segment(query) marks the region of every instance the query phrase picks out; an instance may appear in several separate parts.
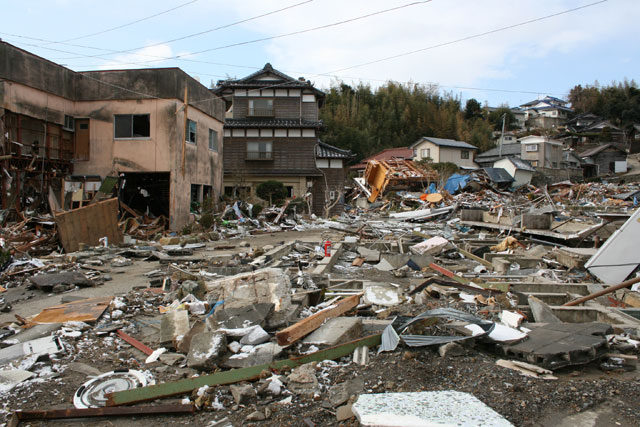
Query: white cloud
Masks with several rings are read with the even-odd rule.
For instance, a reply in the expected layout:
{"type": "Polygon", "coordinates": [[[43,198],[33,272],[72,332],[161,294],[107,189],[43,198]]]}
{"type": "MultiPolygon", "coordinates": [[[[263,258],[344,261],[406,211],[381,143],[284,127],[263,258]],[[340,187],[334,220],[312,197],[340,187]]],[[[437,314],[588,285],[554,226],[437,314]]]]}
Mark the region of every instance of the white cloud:
{"type": "MultiPolygon", "coordinates": [[[[269,41],[264,47],[273,66],[295,76],[303,75],[326,87],[332,78],[312,75],[324,73],[447,42],[585,5],[589,1],[543,0],[532,2],[505,0],[435,0],[429,3],[410,7],[336,27],[269,41]]],[[[353,76],[377,79],[370,83],[375,86],[388,79],[401,81],[436,82],[446,85],[475,86],[488,79],[515,79],[531,62],[557,54],[593,54],[589,51],[595,43],[623,37],[630,31],[638,32],[635,22],[640,18],[640,11],[634,0],[609,1],[609,2],[508,30],[362,67],[347,70],[337,73],[349,82],[353,76]]],[[[404,4],[409,1],[393,2],[380,0],[340,1],[326,0],[316,2],[246,24],[245,28],[269,36],[327,24],[404,4]]],[[[242,17],[249,10],[256,14],[273,8],[273,3],[254,0],[230,5],[242,17]]],[[[523,89],[545,86],[534,82],[522,82],[523,89]]]]}
{"type": "MultiPolygon", "coordinates": [[[[96,68],[102,70],[115,69],[121,69],[142,68],[159,67],[168,62],[167,58],[175,56],[170,45],[164,44],[144,48],[134,52],[117,55],[107,62],[96,68]]],[[[179,54],[185,54],[188,52],[180,52],[179,54]]]]}

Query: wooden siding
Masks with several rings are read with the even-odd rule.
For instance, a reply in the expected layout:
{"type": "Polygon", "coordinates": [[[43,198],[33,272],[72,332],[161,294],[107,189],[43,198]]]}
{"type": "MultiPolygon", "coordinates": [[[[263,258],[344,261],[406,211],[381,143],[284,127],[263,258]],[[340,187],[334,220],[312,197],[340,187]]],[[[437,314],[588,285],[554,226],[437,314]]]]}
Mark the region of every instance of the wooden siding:
{"type": "Polygon", "coordinates": [[[288,175],[295,175],[297,169],[301,173],[316,169],[315,162],[315,147],[317,142],[316,138],[252,138],[224,137],[224,164],[226,173],[232,173],[241,170],[248,174],[278,173],[288,175]],[[246,160],[247,141],[272,141],[272,160],[246,160]]]}
{"type": "MultiPolygon", "coordinates": [[[[319,177],[314,180],[314,184],[311,190],[313,198],[312,209],[314,214],[320,216],[324,214],[324,210],[325,188],[326,190],[325,180],[323,177],[319,177]]],[[[346,173],[344,168],[322,168],[321,171],[326,175],[326,183],[329,187],[329,190],[338,191],[343,191],[344,184],[346,173]]],[[[333,207],[330,212],[330,216],[338,215],[343,211],[344,205],[343,200],[344,198],[342,194],[342,200],[333,207]]]]}
{"type": "Polygon", "coordinates": [[[608,148],[604,150],[591,157],[598,166],[598,175],[606,175],[610,173],[614,173],[614,169],[610,167],[612,162],[619,161],[623,161],[627,159],[627,155],[624,153],[614,148],[608,148]]]}
{"type": "MultiPolygon", "coordinates": [[[[308,120],[317,120],[318,115],[316,103],[302,103],[302,112],[301,109],[301,97],[275,97],[267,99],[273,99],[274,117],[281,119],[297,119],[301,117],[308,120]]],[[[249,97],[233,97],[233,119],[242,119],[247,118],[249,101],[251,99],[265,99],[267,98],[249,97]]]]}

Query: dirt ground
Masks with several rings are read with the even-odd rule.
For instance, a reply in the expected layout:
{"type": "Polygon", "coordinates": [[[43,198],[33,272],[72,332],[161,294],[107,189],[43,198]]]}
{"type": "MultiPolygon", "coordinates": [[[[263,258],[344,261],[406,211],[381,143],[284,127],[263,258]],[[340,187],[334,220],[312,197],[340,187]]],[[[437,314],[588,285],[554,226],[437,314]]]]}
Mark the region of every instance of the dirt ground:
{"type": "MultiPolygon", "coordinates": [[[[399,347],[396,351],[379,355],[371,348],[369,365],[360,366],[352,362],[350,357],[318,364],[315,369],[322,391],[315,397],[285,393],[274,397],[259,396],[242,405],[236,405],[227,386],[217,387],[211,391],[221,405],[219,409],[205,408],[192,415],[142,417],[118,419],[30,422],[33,426],[63,425],[106,426],[208,425],[227,416],[232,425],[307,426],[357,426],[355,419],[337,423],[334,409],[328,402],[328,390],[331,386],[356,377],[364,378],[364,393],[404,392],[453,390],[471,393],[516,426],[640,426],[640,376],[637,371],[625,372],[604,372],[595,363],[556,371],[557,380],[545,380],[526,377],[515,371],[496,366],[495,362],[500,358],[490,346],[478,346],[466,348],[466,355],[454,357],[440,357],[434,348],[410,349],[399,347]],[[247,416],[257,409],[264,412],[266,408],[271,414],[266,421],[246,422],[247,416]],[[293,398],[289,405],[280,402],[289,396],[293,398]]],[[[144,355],[112,334],[98,334],[99,327],[84,331],[80,337],[63,337],[66,351],[46,360],[37,362],[30,370],[39,374],[37,379],[20,385],[2,396],[2,410],[7,420],[13,410],[70,408],[75,391],[88,379],[87,375],[69,367],[71,362],[81,362],[104,372],[124,367],[150,371],[158,383],[186,378],[199,373],[193,369],[168,366],[158,362],[144,366],[144,355]]],[[[110,269],[112,280],[99,287],[76,290],[68,294],[89,297],[109,295],[124,296],[126,303],[124,319],[131,322],[142,321],[137,338],[141,340],[156,316],[162,297],[157,294],[133,289],[147,286],[149,279],[142,274],[160,267],[159,262],[135,260],[132,266],[110,269]]],[[[246,240],[253,248],[295,240],[318,244],[327,234],[319,230],[304,232],[283,232],[209,243],[206,249],[197,251],[195,255],[215,258],[229,256],[243,250],[238,243],[246,240]],[[216,246],[237,246],[233,249],[216,250],[216,246]]],[[[0,321],[12,321],[15,313],[25,317],[38,313],[43,308],[60,303],[63,294],[48,295],[36,290],[27,290],[20,286],[6,292],[6,298],[13,303],[13,312],[0,314],[0,321]]],[[[409,278],[395,278],[392,274],[368,269],[363,274],[372,279],[408,285],[409,278]]],[[[411,305],[394,314],[417,314],[425,310],[424,306],[411,305]]],[[[186,395],[149,403],[154,404],[179,403],[186,395]]],[[[109,324],[109,319],[102,319],[98,326],[109,324]]],[[[339,269],[331,277],[339,277],[339,269]]]]}

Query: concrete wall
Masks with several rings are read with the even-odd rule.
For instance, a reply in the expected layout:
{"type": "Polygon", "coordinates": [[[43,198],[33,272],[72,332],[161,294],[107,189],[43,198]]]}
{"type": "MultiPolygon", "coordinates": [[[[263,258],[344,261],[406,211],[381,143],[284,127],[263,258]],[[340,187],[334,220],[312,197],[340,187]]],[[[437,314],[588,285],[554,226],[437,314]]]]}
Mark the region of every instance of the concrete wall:
{"type": "Polygon", "coordinates": [[[224,102],[214,97],[207,88],[177,68],[162,69],[108,71],[77,73],[0,41],[0,79],[1,108],[56,124],[63,124],[65,115],[89,119],[90,144],[88,161],[75,161],[73,173],[105,176],[111,173],[126,172],[169,172],[171,177],[170,192],[170,226],[175,230],[189,222],[190,196],[190,184],[212,185],[214,199],[220,195],[222,188],[222,174],[224,102]],[[150,136],[146,138],[118,139],[114,137],[114,114],[150,114],[150,136]],[[182,175],[182,148],[184,120],[183,99],[185,87],[188,91],[189,104],[188,117],[197,123],[197,145],[185,144],[185,173],[182,175]],[[219,137],[218,152],[210,151],[208,145],[209,129],[217,130],[219,137]]]}
{"type": "Polygon", "coordinates": [[[567,180],[570,180],[574,182],[580,182],[583,178],[583,173],[582,169],[563,169],[541,168],[536,168],[536,172],[533,175],[531,183],[532,184],[539,187],[546,184],[550,184],[567,180]]]}

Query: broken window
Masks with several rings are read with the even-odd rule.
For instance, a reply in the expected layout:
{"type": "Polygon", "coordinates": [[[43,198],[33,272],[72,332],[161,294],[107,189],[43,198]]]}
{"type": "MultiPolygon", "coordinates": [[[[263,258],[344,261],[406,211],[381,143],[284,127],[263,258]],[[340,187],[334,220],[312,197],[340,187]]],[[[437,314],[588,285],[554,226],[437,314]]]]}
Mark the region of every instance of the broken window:
{"type": "Polygon", "coordinates": [[[215,152],[218,152],[218,132],[214,130],[210,129],[209,130],[209,149],[215,152]]]}
{"type": "Polygon", "coordinates": [[[467,150],[462,150],[461,153],[461,159],[469,159],[469,151],[467,150]]]}
{"type": "Polygon", "coordinates": [[[249,101],[249,110],[248,115],[255,117],[268,117],[273,116],[273,99],[253,99],[249,101]]]}
{"type": "Polygon", "coordinates": [[[197,144],[197,124],[196,122],[191,120],[187,120],[187,132],[186,141],[193,144],[197,144]]]}
{"type": "Polygon", "coordinates": [[[150,114],[144,114],[136,115],[130,114],[126,114],[122,115],[114,115],[114,130],[115,138],[141,138],[150,137],[150,114]]]}
{"type": "Polygon", "coordinates": [[[67,130],[73,131],[75,129],[74,126],[74,119],[72,116],[66,115],[64,117],[64,123],[63,128],[67,130]]]}
{"type": "Polygon", "coordinates": [[[259,142],[247,142],[247,153],[246,160],[272,160],[272,142],[268,141],[263,141],[259,142]]]}

